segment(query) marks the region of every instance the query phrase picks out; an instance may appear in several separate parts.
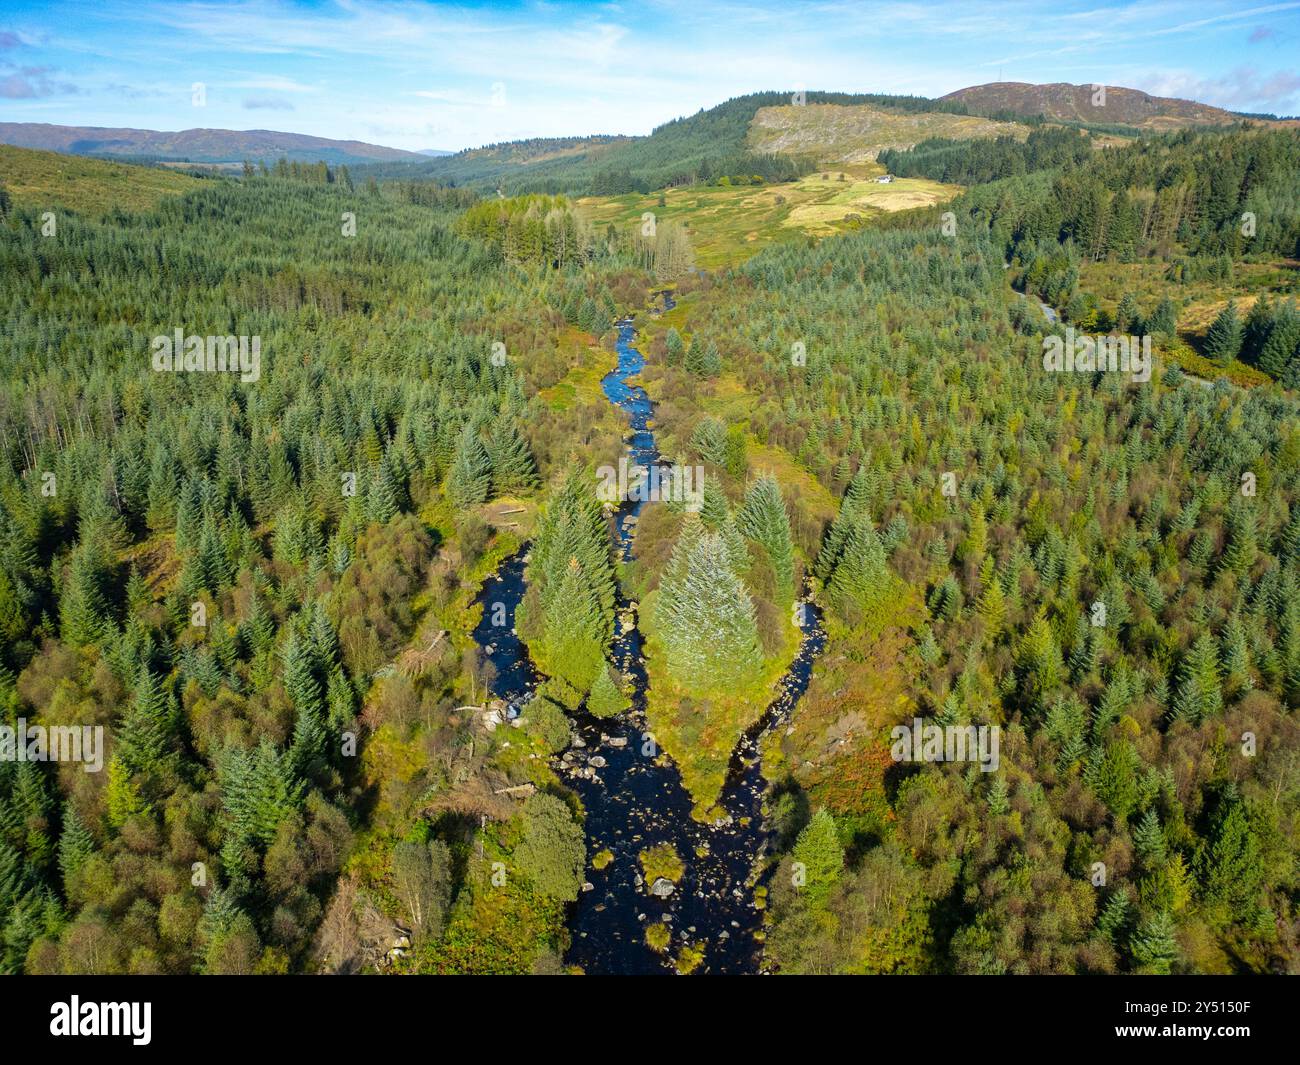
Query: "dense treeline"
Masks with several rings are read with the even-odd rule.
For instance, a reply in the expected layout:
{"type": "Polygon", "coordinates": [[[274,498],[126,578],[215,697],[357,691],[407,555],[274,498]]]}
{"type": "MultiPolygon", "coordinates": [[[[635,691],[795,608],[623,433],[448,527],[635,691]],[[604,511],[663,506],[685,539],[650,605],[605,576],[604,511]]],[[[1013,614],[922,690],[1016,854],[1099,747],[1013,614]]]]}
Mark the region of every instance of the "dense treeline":
{"type": "Polygon", "coordinates": [[[468,209],[457,222],[458,231],[488,243],[505,260],[512,263],[545,263],[559,267],[585,262],[596,253],[596,241],[590,226],[565,197],[534,195],[507,199],[485,200],[468,209]]]}
{"type": "Polygon", "coordinates": [[[1027,174],[1038,170],[1079,166],[1094,152],[1088,137],[1073,129],[1046,128],[1032,130],[1023,142],[1007,136],[990,139],[953,140],[942,138],[927,139],[908,149],[886,149],[879,154],[878,161],[892,173],[901,177],[925,177],[942,182],[972,185],[1027,174]]]}
{"type": "MultiPolygon", "coordinates": [[[[1300,178],[1300,139],[1288,131],[1239,131],[1155,137],[1123,148],[1098,151],[1079,168],[1040,171],[971,188],[952,206],[964,225],[989,226],[1019,287],[1061,310],[1067,322],[1086,330],[1160,334],[1168,344],[1177,339],[1179,307],[1168,295],[1143,309],[1132,292],[1126,292],[1108,309],[1082,281],[1085,267],[1102,261],[1121,264],[1149,262],[1157,275],[1181,288],[1202,282],[1231,287],[1240,263],[1294,256],[1300,248],[1300,213],[1295,206],[1300,178]]],[[[1221,311],[1214,336],[1203,339],[1203,355],[1219,367],[1237,360],[1291,386],[1300,372],[1300,339],[1293,330],[1292,300],[1260,300],[1253,304],[1249,331],[1238,308],[1221,311]]],[[[1023,307],[1017,314],[1017,324],[1036,317],[1023,307]]]]}
{"type": "MultiPolygon", "coordinates": [[[[1296,195],[1300,174],[1300,139],[1291,130],[1223,133],[1186,133],[1145,139],[1121,148],[1095,150],[1083,165],[1068,166],[1053,177],[1048,196],[1032,194],[1041,183],[1028,185],[1012,180],[972,191],[967,198],[973,209],[992,222],[994,234],[1012,250],[1046,241],[1070,242],[1088,262],[1111,258],[1123,261],[1180,249],[1195,257],[1262,255],[1294,256],[1300,243],[1300,214],[1296,195]]],[[[1023,150],[1012,141],[1004,146],[1013,159],[1023,150]]]]}

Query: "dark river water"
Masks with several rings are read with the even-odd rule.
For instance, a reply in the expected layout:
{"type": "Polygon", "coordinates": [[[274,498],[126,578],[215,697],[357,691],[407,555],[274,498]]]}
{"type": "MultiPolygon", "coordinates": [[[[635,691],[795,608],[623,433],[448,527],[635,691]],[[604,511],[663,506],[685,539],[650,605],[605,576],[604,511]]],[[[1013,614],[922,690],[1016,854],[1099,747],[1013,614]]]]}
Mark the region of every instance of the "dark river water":
{"type": "MultiPolygon", "coordinates": [[[[647,681],[641,657],[641,635],[621,601],[612,658],[633,682],[633,707],[618,718],[601,720],[582,713],[573,717],[574,735],[582,740],[553,763],[586,806],[587,889],[569,909],[570,947],[564,959],[591,974],[644,974],[672,972],[674,958],[685,944],[703,952],[700,973],[751,973],[759,969],[759,944],[754,937],[763,914],[754,907],[753,879],[768,839],[761,812],[763,789],[757,747],[764,733],[784,723],[808,682],[813,662],[825,643],[818,610],[810,603],[805,607],[802,645],[773,702],[736,747],[720,804],[729,816],[720,823],[704,825],[691,817],[693,805],[674,764],[655,748],[643,715],[647,681]],[[649,895],[637,857],[644,848],[671,842],[686,866],[671,895],[663,899],[649,895]],[[672,940],[666,954],[658,954],[645,943],[646,924],[668,920],[672,940]],[[613,861],[602,870],[594,869],[591,859],[603,849],[613,853],[613,861]],[[586,766],[592,755],[604,759],[605,765],[586,766]]],[[[502,564],[480,594],[485,616],[473,635],[497,670],[492,693],[514,705],[521,705],[540,680],[514,630],[514,612],[524,593],[525,549],[502,564]],[[490,614],[495,603],[506,607],[506,625],[493,625],[490,614]]],[[[618,322],[618,366],[601,383],[606,396],[630,418],[629,465],[646,467],[660,460],[649,425],[654,408],[644,390],[628,381],[644,367],[631,318],[618,322]]],[[[625,502],[616,513],[617,542],[624,558],[632,558],[632,531],[642,502],[625,502]]]]}

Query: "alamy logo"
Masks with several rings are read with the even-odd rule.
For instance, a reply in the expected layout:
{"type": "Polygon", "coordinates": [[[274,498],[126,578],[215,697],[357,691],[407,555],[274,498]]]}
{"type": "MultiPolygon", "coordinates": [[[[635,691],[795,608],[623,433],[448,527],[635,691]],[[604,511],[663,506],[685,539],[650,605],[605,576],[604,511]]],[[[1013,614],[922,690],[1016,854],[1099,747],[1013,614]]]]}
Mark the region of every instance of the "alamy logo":
{"type": "Polygon", "coordinates": [[[25,718],[19,717],[15,725],[0,725],[0,761],[23,762],[82,762],[84,772],[100,772],[103,766],[103,726],[28,726],[25,718]]]}
{"type": "Polygon", "coordinates": [[[247,383],[257,382],[260,377],[261,336],[186,336],[182,328],[176,328],[173,335],[157,335],[151,340],[152,366],[156,372],[239,372],[241,381],[247,383]]]}
{"type": "Polygon", "coordinates": [[[923,762],[960,761],[979,762],[982,772],[995,772],[999,767],[1000,726],[942,726],[935,724],[924,724],[920,718],[913,720],[912,725],[896,725],[891,731],[891,755],[895,762],[923,762]]]}
{"type": "Polygon", "coordinates": [[[50,1033],[54,1036],[130,1036],[134,1045],[143,1046],[151,1042],[151,1002],[137,1003],[117,1002],[113,1003],[81,1002],[79,996],[73,995],[69,1002],[54,1002],[51,1007],[50,1033]]]}
{"type": "Polygon", "coordinates": [[[631,466],[627,458],[622,457],[617,468],[607,465],[599,467],[595,473],[600,482],[596,495],[603,503],[616,504],[626,501],[641,502],[676,502],[684,504],[687,510],[698,511],[702,508],[704,489],[704,466],[631,466]]]}
{"type": "Polygon", "coordinates": [[[1151,374],[1151,337],[1147,335],[1141,337],[1076,335],[1074,327],[1067,327],[1064,340],[1055,334],[1043,337],[1043,368],[1049,372],[1116,372],[1131,373],[1134,383],[1149,381],[1151,374]]]}

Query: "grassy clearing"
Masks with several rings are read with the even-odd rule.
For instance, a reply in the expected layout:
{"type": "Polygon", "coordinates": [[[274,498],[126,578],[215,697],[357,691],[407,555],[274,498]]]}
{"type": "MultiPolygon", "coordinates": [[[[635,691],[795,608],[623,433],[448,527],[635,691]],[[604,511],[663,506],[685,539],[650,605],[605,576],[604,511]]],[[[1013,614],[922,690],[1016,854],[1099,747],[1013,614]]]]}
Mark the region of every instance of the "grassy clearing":
{"type": "Polygon", "coordinates": [[[583,342],[573,342],[569,353],[573,364],[563,378],[554,384],[539,390],[538,395],[554,411],[564,411],[580,405],[603,399],[601,380],[617,366],[617,355],[600,347],[591,345],[586,335],[572,330],[583,342]]]}
{"type": "Polygon", "coordinates": [[[1201,379],[1212,381],[1222,377],[1239,386],[1248,388],[1269,384],[1272,379],[1261,371],[1236,360],[1225,366],[1220,366],[1200,355],[1180,339],[1176,344],[1156,353],[1160,359],[1178,366],[1186,372],[1201,379]]]}
{"type": "Polygon", "coordinates": [[[1234,264],[1234,277],[1229,281],[1211,279],[1181,283],[1166,278],[1163,263],[1087,263],[1081,268],[1080,289],[1097,296],[1105,309],[1112,312],[1126,292],[1132,292],[1144,309],[1149,310],[1165,297],[1172,299],[1179,308],[1178,324],[1180,333],[1196,336],[1202,334],[1230,299],[1235,299],[1243,316],[1258,298],[1300,293],[1300,261],[1284,259],[1268,262],[1241,262],[1234,264]]]}
{"type": "Polygon", "coordinates": [[[1179,307],[1178,318],[1179,344],[1157,352],[1158,356],[1207,381],[1223,377],[1244,388],[1268,384],[1271,379],[1259,370],[1236,361],[1223,368],[1199,355],[1207,330],[1230,300],[1235,300],[1243,319],[1258,299],[1300,295],[1300,261],[1284,259],[1270,262],[1242,262],[1234,264],[1234,276],[1230,281],[1202,280],[1182,283],[1167,279],[1162,264],[1148,262],[1128,264],[1104,263],[1085,264],[1081,271],[1080,289],[1097,296],[1104,310],[1112,314],[1125,293],[1132,292],[1145,311],[1153,308],[1166,296],[1179,307]]]}
{"type": "Polygon", "coordinates": [[[17,205],[41,209],[61,207],[87,214],[100,214],[116,207],[128,211],[149,210],[167,195],[180,195],[202,187],[203,181],[189,175],[162,169],[0,145],[0,179],[17,205]]]}
{"type": "Polygon", "coordinates": [[[795,205],[781,224],[815,236],[831,235],[850,224],[859,224],[881,214],[930,206],[950,200],[961,191],[960,186],[948,185],[922,178],[897,178],[884,185],[874,179],[839,181],[837,171],[808,175],[794,185],[794,195],[804,201],[795,205]]]}
{"type": "Polygon", "coordinates": [[[676,220],[685,225],[691,237],[697,265],[704,269],[716,269],[737,263],[772,243],[828,235],[853,226],[880,214],[943,202],[955,196],[961,189],[922,179],[897,179],[889,184],[877,184],[874,179],[885,171],[875,164],[834,168],[823,178],[821,171],[792,183],[758,186],[694,186],[667,190],[661,194],[586,198],[578,201],[581,210],[599,228],[612,224],[617,228],[640,226],[644,212],[653,212],[658,220],[676,220]]]}

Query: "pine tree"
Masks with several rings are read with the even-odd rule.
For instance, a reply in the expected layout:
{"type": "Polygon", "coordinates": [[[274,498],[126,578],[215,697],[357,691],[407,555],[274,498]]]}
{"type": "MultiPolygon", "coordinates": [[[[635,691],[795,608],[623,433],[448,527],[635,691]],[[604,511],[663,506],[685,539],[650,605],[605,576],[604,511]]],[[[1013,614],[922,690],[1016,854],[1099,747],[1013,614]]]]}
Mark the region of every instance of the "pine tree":
{"type": "Polygon", "coordinates": [[[1245,628],[1238,612],[1234,611],[1227,620],[1220,643],[1224,681],[1227,688],[1235,692],[1247,690],[1252,686],[1249,644],[1245,628]]]}
{"type": "Polygon", "coordinates": [[[95,849],[95,839],[80,818],[71,802],[64,801],[63,825],[58,848],[58,862],[66,894],[69,883],[95,849]]]}
{"type": "Polygon", "coordinates": [[[576,470],[565,481],[541,517],[527,576],[530,586],[536,590],[537,614],[533,617],[530,598],[521,609],[520,631],[536,633],[530,646],[544,672],[564,679],[585,692],[596,678],[613,635],[613,623],[616,592],[611,541],[602,509],[594,494],[594,481],[576,470]]]}
{"type": "Polygon", "coordinates": [[[1206,334],[1204,349],[1205,356],[1218,365],[1225,366],[1232,362],[1240,353],[1244,336],[1244,325],[1238,313],[1235,301],[1230,300],[1225,308],[1215,319],[1206,334]]]}
{"type": "Polygon", "coordinates": [[[989,788],[988,799],[989,812],[996,816],[1004,816],[1010,811],[1009,788],[1005,776],[998,776],[989,788]]]}
{"type": "Polygon", "coordinates": [[[1175,936],[1175,926],[1172,916],[1166,911],[1160,911],[1142,923],[1130,938],[1129,951],[1140,972],[1152,975],[1167,975],[1180,955],[1175,936]]]}
{"type": "Polygon", "coordinates": [[[1055,689],[1061,681],[1063,666],[1059,647],[1043,612],[1039,611],[1022,640],[1018,650],[1018,661],[1025,673],[1031,692],[1040,696],[1048,693],[1055,689]]]}
{"type": "Polygon", "coordinates": [[[1123,334],[1135,334],[1143,332],[1140,311],[1137,300],[1132,292],[1125,292],[1117,307],[1115,318],[1115,327],[1117,332],[1123,334]]]}
{"type": "Polygon", "coordinates": [[[156,676],[147,669],[141,673],[133,701],[124,714],[119,729],[118,744],[116,757],[133,776],[146,777],[162,770],[173,752],[175,736],[175,714],[170,700],[156,676]]]}
{"type": "Polygon", "coordinates": [[[1300,504],[1292,506],[1290,519],[1283,532],[1279,546],[1279,553],[1283,558],[1291,560],[1300,560],[1300,504]]]}
{"type": "Polygon", "coordinates": [[[1145,332],[1150,333],[1163,333],[1171,336],[1176,333],[1177,325],[1177,311],[1173,302],[1169,297],[1165,297],[1160,302],[1151,316],[1145,323],[1145,332]]]}
{"type": "Polygon", "coordinates": [[[715,530],[722,528],[730,520],[730,510],[727,498],[718,482],[713,477],[706,477],[703,490],[700,511],[700,519],[707,528],[715,530]]]}
{"type": "Polygon", "coordinates": [[[318,599],[311,606],[307,628],[317,673],[328,677],[341,661],[341,650],[336,630],[325,610],[322,601],[318,599]]]}
{"type": "Polygon", "coordinates": [[[865,512],[868,505],[869,487],[866,466],[860,466],[854,475],[847,489],[839,511],[824,536],[814,568],[814,573],[824,584],[828,579],[841,554],[859,515],[865,512]]]}
{"type": "Polygon", "coordinates": [[[106,818],[111,829],[119,829],[128,820],[145,809],[145,804],[140,795],[138,784],[120,758],[114,757],[107,766],[107,782],[105,790],[106,818]]]}
{"type": "Polygon", "coordinates": [[[986,587],[978,607],[979,613],[984,622],[986,637],[990,640],[996,640],[1005,625],[1006,607],[1005,596],[999,582],[994,578],[986,587]]]}
{"type": "Polygon", "coordinates": [[[1253,507],[1244,503],[1237,503],[1228,512],[1228,540],[1223,557],[1224,566],[1240,577],[1248,573],[1258,554],[1258,517],[1253,507]]]}
{"type": "Polygon", "coordinates": [[[731,567],[737,574],[742,575],[749,571],[751,564],[751,559],[746,541],[736,523],[734,516],[728,515],[718,530],[726,543],[731,567]]]}
{"type": "Polygon", "coordinates": [[[844,864],[844,852],[834,818],[825,808],[819,808],[797,838],[791,853],[793,862],[798,863],[793,872],[804,881],[800,891],[813,906],[822,904],[841,875],[844,864]]]}
{"type": "Polygon", "coordinates": [[[1133,832],[1133,840],[1137,854],[1147,868],[1154,868],[1163,864],[1167,855],[1167,844],[1156,812],[1153,808],[1147,810],[1133,832]]]}
{"type": "Polygon", "coordinates": [[[761,661],[754,605],[741,579],[731,568],[729,551],[724,537],[714,532],[704,532],[679,540],[660,585],[656,616],[657,626],[665,648],[670,675],[685,689],[696,694],[731,689],[749,682],[761,661]]]}
{"type": "Polygon", "coordinates": [[[280,824],[298,808],[304,795],[304,784],[292,768],[290,755],[280,752],[264,738],[252,752],[232,747],[227,749],[218,764],[218,778],[222,799],[224,840],[221,853],[223,867],[234,874],[245,875],[253,869],[253,856],[249,851],[250,847],[265,846],[274,840],[280,824]]]}
{"type": "Polygon", "coordinates": [[[324,757],[326,745],[325,721],[326,710],[320,681],[317,674],[319,665],[314,654],[310,639],[300,634],[299,624],[290,626],[290,634],[283,653],[284,687],[296,712],[295,722],[290,750],[291,765],[299,775],[310,775],[324,757]]]}
{"type": "Polygon", "coordinates": [[[223,545],[210,514],[205,516],[202,522],[197,554],[194,562],[196,578],[199,586],[216,595],[230,582],[231,576],[230,566],[223,545]]]}
{"type": "Polygon", "coordinates": [[[1280,378],[1300,344],[1300,316],[1293,301],[1280,305],[1274,314],[1271,325],[1259,349],[1258,368],[1275,378],[1280,378]]]}
{"type": "Polygon", "coordinates": [[[587,691],[603,672],[605,647],[600,607],[593,590],[585,582],[581,565],[575,556],[569,562],[558,582],[553,586],[543,615],[544,643],[544,660],[552,674],[567,681],[580,691],[587,691]]]}
{"type": "Polygon", "coordinates": [[[888,571],[883,548],[872,523],[865,513],[861,513],[853,520],[839,558],[829,576],[827,583],[827,599],[842,615],[851,608],[863,612],[870,612],[882,602],[889,589],[888,571]]]}
{"type": "Polygon", "coordinates": [[[751,483],[736,516],[736,525],[744,535],[762,545],[771,561],[776,580],[776,593],[778,605],[790,604],[794,597],[794,570],[793,547],[789,519],[779,485],[774,477],[766,475],[751,483]]]}
{"type": "Polygon", "coordinates": [[[697,424],[691,438],[691,448],[703,461],[720,466],[724,465],[726,460],[726,428],[722,422],[714,417],[706,415],[697,424]]]}
{"type": "Polygon", "coordinates": [[[494,495],[514,494],[534,488],[538,484],[535,462],[530,448],[513,420],[503,419],[488,437],[487,448],[491,464],[492,491],[494,495]]]}
{"type": "Polygon", "coordinates": [[[326,699],[328,707],[327,724],[332,733],[341,733],[352,724],[356,711],[356,694],[341,665],[335,667],[329,674],[326,699]]]}
{"type": "Polygon", "coordinates": [[[491,460],[478,432],[477,426],[472,420],[462,431],[446,485],[449,498],[458,509],[464,509],[487,501],[490,495],[492,466],[491,460]]]}
{"type": "Polygon", "coordinates": [[[101,585],[102,575],[95,562],[93,552],[83,547],[78,547],[73,554],[67,581],[60,599],[61,632],[64,640],[77,646],[93,643],[101,639],[110,627],[109,610],[101,585]]]}
{"type": "Polygon", "coordinates": [[[670,328],[665,335],[665,361],[667,365],[680,367],[684,364],[686,347],[679,333],[676,328],[670,328]]]}
{"type": "Polygon", "coordinates": [[[271,651],[274,642],[275,623],[261,595],[255,594],[251,597],[250,616],[246,624],[249,644],[255,654],[262,654],[271,651]]]}
{"type": "Polygon", "coordinates": [[[713,377],[721,372],[721,358],[716,344],[712,341],[701,342],[700,338],[694,337],[685,357],[685,369],[690,373],[699,377],[713,377]]]}
{"type": "Polygon", "coordinates": [[[987,547],[988,529],[985,510],[981,502],[977,500],[971,504],[967,536],[958,547],[958,557],[964,562],[977,564],[982,561],[987,547]]]}
{"type": "Polygon", "coordinates": [[[1110,810],[1119,824],[1128,820],[1138,801],[1138,773],[1141,767],[1141,759],[1131,743],[1120,740],[1095,747],[1084,770],[1084,781],[1110,810]]]}
{"type": "Polygon", "coordinates": [[[1261,863],[1262,851],[1258,837],[1251,825],[1247,807],[1234,786],[1230,786],[1215,809],[1207,839],[1198,856],[1197,869],[1205,898],[1212,902],[1226,905],[1239,913],[1254,909],[1258,904],[1258,892],[1264,873],[1261,863]]]}
{"type": "Polygon", "coordinates": [[[607,666],[598,671],[587,702],[587,709],[593,715],[600,718],[614,717],[629,707],[630,701],[615,680],[611,669],[607,666]]]}
{"type": "MultiPolygon", "coordinates": [[[[365,511],[369,519],[380,524],[385,524],[400,512],[400,492],[388,463],[382,460],[373,466],[366,480],[365,511]]],[[[458,507],[469,504],[457,502],[458,507]]],[[[477,499],[476,503],[484,500],[477,499]]]]}
{"type": "Polygon", "coordinates": [[[1205,717],[1215,715],[1222,710],[1223,702],[1216,641],[1208,632],[1203,632],[1183,658],[1172,706],[1172,719],[1185,721],[1197,726],[1205,717]]]}
{"type": "Polygon", "coordinates": [[[1275,310],[1273,303],[1268,298],[1260,298],[1252,306],[1246,318],[1243,328],[1243,339],[1241,351],[1239,356],[1242,361],[1250,365],[1258,365],[1261,352],[1273,325],[1275,310]]]}
{"type": "Polygon", "coordinates": [[[1127,940],[1133,912],[1132,905],[1126,888],[1122,886],[1107,899],[1097,921],[1097,929],[1100,934],[1113,943],[1118,944],[1127,940]]]}

